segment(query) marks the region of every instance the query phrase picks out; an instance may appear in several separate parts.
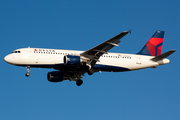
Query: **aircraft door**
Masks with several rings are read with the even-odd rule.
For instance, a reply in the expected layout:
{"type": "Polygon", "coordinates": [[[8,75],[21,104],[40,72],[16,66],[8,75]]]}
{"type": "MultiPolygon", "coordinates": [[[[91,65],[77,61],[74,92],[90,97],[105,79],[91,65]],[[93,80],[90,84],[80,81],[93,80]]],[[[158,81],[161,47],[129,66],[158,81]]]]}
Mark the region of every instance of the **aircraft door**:
{"type": "Polygon", "coordinates": [[[35,55],[39,55],[38,54],[34,54],[34,51],[36,51],[31,48],[28,49],[26,49],[26,53],[28,58],[29,63],[33,64],[37,64],[38,62],[39,57],[35,55]]]}
{"type": "Polygon", "coordinates": [[[141,58],[142,57],[138,56],[136,58],[136,64],[141,64],[141,58]]]}

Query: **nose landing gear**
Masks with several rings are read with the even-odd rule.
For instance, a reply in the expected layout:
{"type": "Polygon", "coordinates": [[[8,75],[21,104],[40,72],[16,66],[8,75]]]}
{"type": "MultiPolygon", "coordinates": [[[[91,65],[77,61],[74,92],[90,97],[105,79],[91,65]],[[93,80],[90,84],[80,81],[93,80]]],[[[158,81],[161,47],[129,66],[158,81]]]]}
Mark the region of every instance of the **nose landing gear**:
{"type": "Polygon", "coordinates": [[[30,66],[25,67],[27,68],[27,73],[25,74],[27,78],[28,76],[29,78],[30,72],[29,74],[30,68],[30,66]]]}

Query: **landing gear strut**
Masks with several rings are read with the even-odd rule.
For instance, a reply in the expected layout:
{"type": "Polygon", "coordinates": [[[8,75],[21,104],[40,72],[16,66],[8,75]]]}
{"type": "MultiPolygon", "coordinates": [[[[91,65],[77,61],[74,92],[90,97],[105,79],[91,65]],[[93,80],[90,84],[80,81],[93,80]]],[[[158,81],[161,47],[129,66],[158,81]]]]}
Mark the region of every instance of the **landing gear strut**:
{"type": "Polygon", "coordinates": [[[76,83],[77,86],[81,86],[83,82],[82,80],[77,80],[76,83]]]}
{"type": "Polygon", "coordinates": [[[25,67],[27,68],[27,73],[25,74],[27,78],[28,76],[29,78],[30,72],[29,74],[30,68],[30,66],[25,67]]]}

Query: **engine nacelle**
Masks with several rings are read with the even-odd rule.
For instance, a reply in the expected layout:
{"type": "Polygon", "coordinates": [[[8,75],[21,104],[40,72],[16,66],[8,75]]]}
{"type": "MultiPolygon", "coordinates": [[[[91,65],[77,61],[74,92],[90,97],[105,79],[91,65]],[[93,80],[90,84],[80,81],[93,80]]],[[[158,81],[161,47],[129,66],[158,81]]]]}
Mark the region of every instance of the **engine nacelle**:
{"type": "Polygon", "coordinates": [[[88,61],[84,59],[80,56],[68,55],[67,55],[65,56],[64,57],[64,64],[67,65],[81,65],[86,62],[88,61]]]}
{"type": "Polygon", "coordinates": [[[61,82],[67,78],[62,74],[62,73],[58,71],[53,71],[55,72],[49,72],[47,75],[47,77],[48,81],[53,82],[61,82]]]}

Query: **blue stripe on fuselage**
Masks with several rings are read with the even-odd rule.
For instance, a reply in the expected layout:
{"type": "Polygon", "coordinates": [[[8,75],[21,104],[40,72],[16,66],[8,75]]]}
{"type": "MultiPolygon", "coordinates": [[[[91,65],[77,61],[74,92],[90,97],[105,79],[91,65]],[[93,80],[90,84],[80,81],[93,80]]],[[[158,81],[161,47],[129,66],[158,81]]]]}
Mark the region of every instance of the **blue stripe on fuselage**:
{"type": "MultiPolygon", "coordinates": [[[[51,68],[64,71],[73,70],[81,70],[79,71],[84,70],[86,69],[87,71],[87,66],[80,66],[76,68],[74,65],[74,67],[72,66],[67,66],[63,64],[50,64],[46,65],[42,64],[41,65],[35,64],[30,64],[32,65],[27,65],[31,67],[47,68],[51,68]]],[[[95,64],[95,66],[93,66],[93,69],[97,69],[101,71],[108,71],[119,72],[126,71],[130,71],[130,69],[122,67],[112,66],[109,65],[95,64]]],[[[20,64],[22,65],[16,65],[19,66],[28,66],[26,65],[20,64]]]]}
{"type": "Polygon", "coordinates": [[[95,64],[95,66],[93,66],[93,69],[100,69],[102,71],[110,71],[117,72],[126,71],[130,71],[130,69],[122,67],[113,66],[107,65],[95,64]]]}

